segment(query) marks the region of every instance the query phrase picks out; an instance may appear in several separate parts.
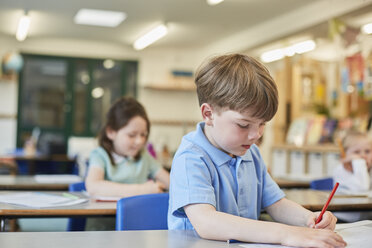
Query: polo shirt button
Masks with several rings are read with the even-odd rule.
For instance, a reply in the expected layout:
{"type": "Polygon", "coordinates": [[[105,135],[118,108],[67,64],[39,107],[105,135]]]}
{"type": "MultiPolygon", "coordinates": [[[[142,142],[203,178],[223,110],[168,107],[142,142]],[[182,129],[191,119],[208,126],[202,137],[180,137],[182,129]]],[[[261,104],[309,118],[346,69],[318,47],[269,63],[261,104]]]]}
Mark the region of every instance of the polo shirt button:
{"type": "Polygon", "coordinates": [[[238,194],[243,195],[243,189],[240,189],[240,193],[238,194]]]}

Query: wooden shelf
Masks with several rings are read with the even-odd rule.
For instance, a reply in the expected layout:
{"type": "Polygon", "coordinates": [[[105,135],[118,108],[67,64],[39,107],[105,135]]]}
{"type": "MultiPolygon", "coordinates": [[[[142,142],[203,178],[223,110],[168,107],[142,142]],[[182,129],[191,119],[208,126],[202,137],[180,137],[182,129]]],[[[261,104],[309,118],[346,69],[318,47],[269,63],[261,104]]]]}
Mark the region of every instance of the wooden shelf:
{"type": "Polygon", "coordinates": [[[195,125],[199,122],[198,121],[194,121],[184,120],[186,121],[178,120],[151,120],[151,124],[154,125],[159,125],[176,126],[197,126],[195,125]]]}
{"type": "Polygon", "coordinates": [[[0,112],[0,119],[17,119],[17,115],[15,114],[1,114],[0,112]]]}
{"type": "Polygon", "coordinates": [[[13,83],[17,81],[17,75],[15,74],[3,74],[1,75],[0,76],[0,83],[13,83]]]}
{"type": "Polygon", "coordinates": [[[275,144],[271,147],[274,149],[279,149],[295,151],[314,152],[322,152],[320,153],[329,152],[338,152],[340,151],[338,146],[334,144],[330,143],[330,144],[309,145],[298,146],[291,144],[275,144]]]}
{"type": "Polygon", "coordinates": [[[179,91],[192,92],[196,92],[196,87],[194,86],[190,86],[184,87],[176,86],[158,85],[148,85],[143,87],[143,88],[148,90],[165,91],[179,91]]]}

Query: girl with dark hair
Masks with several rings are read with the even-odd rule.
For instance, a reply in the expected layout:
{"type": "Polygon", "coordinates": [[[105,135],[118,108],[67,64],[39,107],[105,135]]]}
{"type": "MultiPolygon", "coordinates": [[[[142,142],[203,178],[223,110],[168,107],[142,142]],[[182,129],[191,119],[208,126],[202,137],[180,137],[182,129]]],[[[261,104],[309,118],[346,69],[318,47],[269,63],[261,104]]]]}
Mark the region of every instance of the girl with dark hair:
{"type": "Polygon", "coordinates": [[[106,122],[99,135],[99,147],[91,153],[89,164],[89,170],[86,182],[86,186],[89,193],[93,195],[126,197],[135,195],[151,193],[159,193],[168,188],[169,182],[169,175],[167,171],[163,169],[159,163],[149,154],[145,148],[150,129],[150,123],[144,108],[135,98],[123,97],[114,103],[108,112],[106,122]]]}
{"type": "Polygon", "coordinates": [[[150,128],[150,123],[144,108],[135,98],[123,97],[114,103],[107,114],[106,122],[99,135],[99,147],[92,151],[89,161],[89,169],[86,181],[86,187],[89,194],[91,195],[119,197],[126,197],[143,194],[160,193],[169,188],[169,174],[148,152],[145,148],[148,139],[150,128]]]}

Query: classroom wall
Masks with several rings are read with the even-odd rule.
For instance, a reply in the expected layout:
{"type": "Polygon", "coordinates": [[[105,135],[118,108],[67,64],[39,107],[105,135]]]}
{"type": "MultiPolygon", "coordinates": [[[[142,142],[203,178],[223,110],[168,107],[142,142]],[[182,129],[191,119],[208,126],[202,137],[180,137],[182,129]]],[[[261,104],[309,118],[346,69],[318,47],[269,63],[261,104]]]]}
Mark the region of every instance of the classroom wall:
{"type": "MultiPolygon", "coordinates": [[[[17,42],[14,37],[0,36],[0,58],[6,53],[12,51],[40,54],[66,56],[97,58],[130,59],[139,61],[138,86],[138,97],[147,110],[151,120],[166,120],[182,122],[196,122],[200,120],[196,93],[191,91],[156,91],[145,89],[144,86],[149,85],[164,85],[172,83],[170,77],[172,70],[195,70],[202,60],[198,55],[196,49],[184,50],[186,49],[153,49],[149,52],[147,51],[137,52],[132,49],[119,44],[94,41],[63,39],[34,39],[30,38],[23,42],[17,42]]],[[[153,124],[149,140],[153,143],[158,150],[162,149],[163,145],[167,144],[170,151],[174,151],[177,147],[183,135],[194,128],[194,126],[153,124]]],[[[0,114],[10,112],[16,115],[17,108],[15,104],[17,103],[17,84],[0,82],[0,114]]],[[[16,119],[8,119],[0,118],[0,126],[1,130],[0,141],[0,152],[3,152],[5,148],[15,148],[16,130],[16,119]]]]}

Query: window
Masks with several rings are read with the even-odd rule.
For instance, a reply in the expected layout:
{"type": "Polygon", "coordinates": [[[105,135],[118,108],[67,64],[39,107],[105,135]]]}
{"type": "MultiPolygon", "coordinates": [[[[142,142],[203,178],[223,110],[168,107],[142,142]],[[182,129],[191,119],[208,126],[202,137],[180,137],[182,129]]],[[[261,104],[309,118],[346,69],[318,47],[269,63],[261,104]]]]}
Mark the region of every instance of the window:
{"type": "Polygon", "coordinates": [[[24,67],[20,75],[19,94],[17,140],[17,147],[22,147],[26,139],[30,136],[33,129],[37,127],[42,131],[40,137],[50,137],[46,140],[60,141],[66,149],[66,142],[69,136],[96,136],[101,127],[106,113],[113,102],[123,95],[137,96],[137,69],[138,63],[134,61],[125,61],[47,56],[24,54],[24,67]]]}

